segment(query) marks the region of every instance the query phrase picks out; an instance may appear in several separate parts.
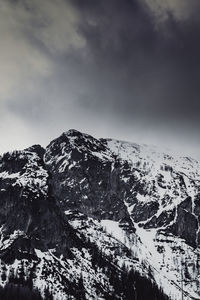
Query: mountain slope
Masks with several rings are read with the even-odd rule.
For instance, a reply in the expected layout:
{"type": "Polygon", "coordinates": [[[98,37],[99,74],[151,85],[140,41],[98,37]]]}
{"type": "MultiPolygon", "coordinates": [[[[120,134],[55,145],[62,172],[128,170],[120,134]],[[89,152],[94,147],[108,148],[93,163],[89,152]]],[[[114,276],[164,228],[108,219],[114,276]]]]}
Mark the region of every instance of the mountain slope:
{"type": "Polygon", "coordinates": [[[200,273],[199,256],[200,232],[199,228],[200,208],[200,196],[199,192],[200,172],[199,163],[191,158],[173,157],[158,151],[154,148],[110,139],[98,139],[74,130],[69,130],[53,141],[44,149],[37,144],[27,149],[4,154],[0,161],[0,223],[1,229],[0,252],[1,265],[0,284],[4,286],[9,283],[28,285],[39,289],[43,297],[47,299],[51,293],[55,299],[157,299],[183,299],[200,299],[200,273]],[[159,289],[164,290],[166,298],[159,289]]]}

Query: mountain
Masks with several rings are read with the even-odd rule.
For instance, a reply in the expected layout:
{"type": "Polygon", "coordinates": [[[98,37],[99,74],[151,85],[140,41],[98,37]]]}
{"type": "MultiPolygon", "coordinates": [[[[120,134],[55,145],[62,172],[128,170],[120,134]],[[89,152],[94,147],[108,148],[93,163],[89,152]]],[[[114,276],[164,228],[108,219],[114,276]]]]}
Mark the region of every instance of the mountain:
{"type": "Polygon", "coordinates": [[[38,144],[24,150],[5,153],[0,159],[0,299],[47,299],[115,299],[158,300],[200,299],[200,163],[189,157],[176,157],[163,153],[154,147],[109,139],[98,139],[74,130],[69,130],[54,140],[44,149],[38,144]]]}

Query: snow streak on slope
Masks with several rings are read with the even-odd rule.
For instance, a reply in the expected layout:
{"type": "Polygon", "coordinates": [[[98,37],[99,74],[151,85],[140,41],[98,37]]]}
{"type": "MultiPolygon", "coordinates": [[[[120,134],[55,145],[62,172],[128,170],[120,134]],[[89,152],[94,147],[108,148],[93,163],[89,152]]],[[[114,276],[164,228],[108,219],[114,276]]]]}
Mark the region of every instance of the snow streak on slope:
{"type": "MultiPolygon", "coordinates": [[[[142,192],[132,189],[135,194],[135,200],[124,201],[136,228],[136,233],[143,246],[140,249],[142,257],[150,264],[157,283],[162,286],[165,292],[170,291],[171,299],[182,299],[182,294],[187,299],[194,297],[194,299],[199,299],[199,284],[200,276],[199,263],[200,251],[198,247],[194,252],[194,248],[188,245],[185,240],[175,236],[167,230],[177,222],[181,222],[177,216],[178,206],[182,206],[188,214],[189,210],[198,223],[198,218],[195,214],[197,210],[197,202],[200,184],[200,165],[197,161],[187,157],[173,157],[159,151],[154,147],[143,145],[142,146],[121,141],[107,139],[102,141],[123,161],[128,161],[132,167],[132,171],[137,173],[137,180],[144,183],[144,187],[142,192]],[[153,215],[145,218],[141,221],[134,217],[137,212],[137,206],[144,206],[154,202],[160,204],[153,215]],[[188,199],[188,206],[182,203],[186,203],[185,199],[188,199]]],[[[119,234],[118,230],[114,230],[109,222],[108,230],[119,234]]],[[[196,239],[198,239],[199,228],[196,234],[196,239]]],[[[128,182],[131,178],[127,178],[124,182],[128,182]]],[[[186,226],[190,227],[189,220],[186,226]]]]}
{"type": "Polygon", "coordinates": [[[187,256],[191,254],[191,261],[197,257],[187,245],[183,245],[183,241],[177,238],[177,239],[171,236],[167,240],[166,236],[161,237],[166,241],[159,244],[159,240],[156,239],[156,230],[147,231],[143,229],[138,229],[136,234],[129,234],[121,228],[118,222],[109,220],[103,220],[100,222],[90,219],[84,221],[76,219],[70,223],[83,234],[88,237],[91,241],[96,243],[106,256],[115,256],[115,264],[121,267],[125,264],[128,269],[135,268],[141,275],[153,278],[162,289],[169,295],[171,299],[176,300],[182,299],[182,293],[186,299],[199,299],[198,294],[193,291],[194,285],[186,282],[187,286],[182,289],[181,280],[181,273],[179,269],[181,265],[181,260],[183,259],[183,255],[181,256],[180,250],[185,251],[187,256]],[[168,243],[171,239],[172,244],[178,246],[174,254],[168,243]],[[165,250],[165,253],[161,252],[158,252],[158,248],[162,246],[165,250]],[[174,270],[171,269],[174,263],[174,270]],[[127,251],[129,251],[129,255],[127,255],[127,251]]]}

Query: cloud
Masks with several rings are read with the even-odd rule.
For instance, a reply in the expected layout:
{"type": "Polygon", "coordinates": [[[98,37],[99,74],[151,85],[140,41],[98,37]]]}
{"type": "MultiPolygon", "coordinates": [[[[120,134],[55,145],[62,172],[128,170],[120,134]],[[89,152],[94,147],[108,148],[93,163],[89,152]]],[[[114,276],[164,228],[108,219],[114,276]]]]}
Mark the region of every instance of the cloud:
{"type": "Polygon", "coordinates": [[[66,53],[68,49],[75,49],[84,47],[85,42],[82,36],[78,33],[77,28],[77,24],[79,20],[79,14],[68,1],[60,0],[51,1],[47,0],[36,0],[31,2],[26,0],[26,3],[28,3],[32,18],[32,33],[36,39],[46,46],[48,50],[54,53],[59,54],[66,53]]]}
{"type": "Polygon", "coordinates": [[[26,10],[22,10],[17,6],[13,7],[13,5],[8,2],[1,1],[0,6],[0,37],[1,41],[0,48],[0,80],[1,84],[0,89],[0,100],[4,101],[10,97],[14,96],[17,89],[20,89],[27,84],[30,85],[32,80],[36,80],[37,76],[47,76],[51,71],[52,66],[50,60],[38,48],[34,46],[25,34],[25,30],[29,20],[29,14],[26,10]]]}
{"type": "MultiPolygon", "coordinates": [[[[89,70],[87,74],[90,79],[91,85],[95,90],[94,94],[99,98],[96,105],[106,102],[107,110],[109,105],[114,112],[124,113],[127,117],[137,115],[155,119],[155,115],[161,119],[169,119],[172,115],[179,120],[183,117],[185,112],[196,114],[196,110],[198,103],[199,88],[197,83],[199,76],[199,58],[200,45],[199,41],[200,27],[193,18],[187,21],[178,22],[180,21],[171,14],[165,21],[165,26],[155,27],[155,18],[142,1],[124,1],[118,0],[112,1],[92,1],[88,0],[83,3],[80,1],[76,1],[78,7],[82,13],[83,18],[80,29],[85,39],[91,63],[87,65],[89,70]],[[91,22],[91,14],[95,21],[91,22]]],[[[183,6],[178,1],[173,5],[171,1],[167,1],[168,5],[165,6],[158,1],[167,14],[168,7],[175,13],[184,11],[183,6]]],[[[195,1],[191,1],[190,11],[194,13],[197,11],[195,1]]]]}
{"type": "MultiPolygon", "coordinates": [[[[199,39],[200,29],[198,14],[200,6],[195,0],[188,1],[184,0],[154,0],[125,0],[14,0],[2,0],[0,6],[0,37],[3,42],[0,46],[0,79],[2,83],[0,87],[0,109],[2,116],[0,123],[7,122],[20,128],[27,127],[33,142],[46,141],[71,127],[86,131],[92,134],[104,136],[108,135],[133,140],[138,137],[148,138],[148,132],[155,133],[159,140],[165,137],[164,131],[176,136],[180,136],[179,129],[185,132],[187,127],[196,132],[200,125],[198,113],[200,91],[199,89],[200,63],[199,59],[200,45],[199,39]]],[[[2,141],[8,141],[7,132],[11,133],[3,123],[1,135],[2,141]]],[[[23,136],[23,141],[29,140],[26,136],[27,132],[23,136]]]]}
{"type": "MultiPolygon", "coordinates": [[[[26,0],[9,1],[3,0],[0,3],[0,70],[0,134],[1,138],[0,145],[0,151],[24,147],[31,143],[45,140],[44,136],[47,135],[47,127],[42,131],[41,127],[46,123],[55,126],[55,121],[53,116],[57,116],[57,112],[62,106],[63,96],[67,102],[66,90],[59,91],[59,78],[60,80],[59,70],[63,62],[62,58],[68,54],[84,47],[84,39],[78,32],[77,27],[77,23],[79,19],[78,14],[68,1],[62,0],[49,1],[45,0],[36,0],[32,1],[26,0]],[[42,138],[39,132],[43,132],[42,138]]],[[[55,129],[56,134],[60,133],[55,129]]]]}
{"type": "Polygon", "coordinates": [[[84,43],[83,39],[76,30],[77,17],[75,12],[72,7],[63,0],[48,1],[46,0],[41,1],[39,0],[30,1],[26,0],[15,1],[7,1],[3,0],[0,4],[0,37],[1,41],[0,50],[0,80],[1,84],[0,89],[0,100],[2,101],[14,97],[19,90],[26,89],[30,92],[37,86],[37,81],[40,86],[40,81],[44,78],[48,78],[54,72],[55,64],[51,54],[57,55],[62,54],[66,54],[68,50],[72,51],[74,49],[83,47],[84,43]]]}
{"type": "Polygon", "coordinates": [[[193,16],[198,17],[198,14],[200,9],[198,0],[189,0],[191,1],[185,0],[164,0],[166,1],[160,0],[145,0],[147,5],[148,5],[155,15],[158,21],[162,22],[167,20],[170,14],[172,14],[177,20],[181,21],[185,21],[189,19],[195,17],[193,16]]]}

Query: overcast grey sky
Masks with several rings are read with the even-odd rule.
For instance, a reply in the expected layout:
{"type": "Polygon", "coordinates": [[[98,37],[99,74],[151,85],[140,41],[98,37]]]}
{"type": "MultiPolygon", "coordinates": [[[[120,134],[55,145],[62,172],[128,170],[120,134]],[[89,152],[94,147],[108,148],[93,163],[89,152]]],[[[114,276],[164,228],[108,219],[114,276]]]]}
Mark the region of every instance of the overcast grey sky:
{"type": "Polygon", "coordinates": [[[199,158],[200,98],[200,0],[33,0],[0,0],[0,153],[14,149],[21,149],[37,142],[45,146],[51,140],[70,128],[74,128],[98,137],[112,137],[120,139],[165,146],[183,154],[188,154],[199,158]]]}

